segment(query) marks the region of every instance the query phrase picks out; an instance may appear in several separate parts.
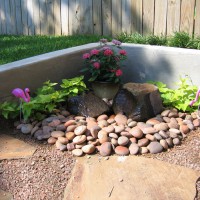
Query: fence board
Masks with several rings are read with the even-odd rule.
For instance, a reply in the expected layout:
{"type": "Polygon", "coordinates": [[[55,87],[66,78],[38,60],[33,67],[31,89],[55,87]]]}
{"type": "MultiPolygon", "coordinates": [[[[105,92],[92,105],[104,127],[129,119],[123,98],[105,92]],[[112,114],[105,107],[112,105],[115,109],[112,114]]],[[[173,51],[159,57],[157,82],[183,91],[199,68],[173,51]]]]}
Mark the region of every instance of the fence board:
{"type": "Polygon", "coordinates": [[[93,0],[93,33],[95,34],[102,35],[102,1],[98,0],[93,0]]]}
{"type": "Polygon", "coordinates": [[[115,36],[117,34],[121,33],[122,27],[122,1],[120,0],[113,0],[112,3],[112,35],[115,36]]]}
{"type": "Polygon", "coordinates": [[[193,32],[194,18],[194,14],[195,0],[182,0],[181,7],[181,16],[180,27],[180,31],[183,31],[189,33],[191,36],[193,32]]]}
{"type": "Polygon", "coordinates": [[[28,34],[30,35],[34,35],[35,33],[35,29],[33,19],[33,11],[34,13],[33,8],[33,0],[28,0],[27,3],[28,18],[28,34]]]}
{"type": "Polygon", "coordinates": [[[11,30],[11,34],[15,34],[16,35],[17,34],[16,23],[16,13],[15,6],[16,8],[15,4],[15,0],[10,0],[10,10],[11,24],[11,28],[12,26],[11,30]]]}
{"type": "Polygon", "coordinates": [[[33,0],[33,12],[34,10],[33,15],[33,21],[35,28],[35,33],[36,35],[40,35],[41,31],[40,33],[40,4],[39,0],[33,0]]]}
{"type": "Polygon", "coordinates": [[[102,17],[103,21],[102,19],[103,31],[103,35],[112,35],[112,29],[111,31],[112,27],[112,0],[102,0],[102,17]]]}
{"type": "Polygon", "coordinates": [[[54,14],[53,9],[54,11],[53,6],[54,6],[53,4],[53,0],[46,0],[46,4],[47,18],[47,26],[48,34],[50,35],[54,35],[55,33],[54,24],[55,26],[54,21],[54,14]]]}
{"type": "Polygon", "coordinates": [[[122,32],[124,32],[130,34],[131,32],[131,25],[132,23],[131,18],[132,20],[131,11],[131,0],[123,0],[122,3],[122,32]]]}
{"type": "Polygon", "coordinates": [[[61,4],[60,0],[54,0],[54,19],[55,31],[55,35],[61,35],[61,23],[60,8],[61,4]]]}
{"type": "Polygon", "coordinates": [[[22,21],[21,6],[21,0],[15,0],[15,6],[16,20],[16,34],[21,35],[23,34],[23,28],[22,21]]]}
{"type": "Polygon", "coordinates": [[[6,33],[8,34],[12,34],[11,18],[10,3],[10,1],[8,0],[4,0],[5,4],[5,12],[6,26],[6,33]]]}
{"type": "Polygon", "coordinates": [[[155,0],[155,11],[154,28],[154,35],[165,35],[166,33],[166,29],[167,7],[167,1],[165,0],[163,1],[159,0],[155,0]]]}
{"type": "Polygon", "coordinates": [[[142,34],[142,26],[143,22],[142,17],[142,1],[140,0],[132,0],[131,4],[132,20],[131,32],[136,32],[142,34]]]}
{"type": "Polygon", "coordinates": [[[27,1],[25,0],[21,0],[21,3],[22,7],[21,5],[22,19],[23,31],[23,35],[28,35],[28,18],[27,5],[27,1]]]}
{"type": "Polygon", "coordinates": [[[167,35],[171,35],[175,32],[178,32],[180,29],[180,17],[181,1],[179,0],[168,0],[168,5],[167,22],[167,35]]]}
{"type": "Polygon", "coordinates": [[[79,33],[82,34],[92,34],[93,32],[93,28],[92,11],[92,0],[86,0],[84,1],[80,1],[80,9],[81,13],[80,14],[80,28],[79,33]]]}
{"type": "Polygon", "coordinates": [[[69,12],[68,9],[69,1],[67,0],[61,0],[61,23],[62,35],[68,35],[69,32],[68,25],[69,22],[67,21],[69,20],[68,17],[69,12]]]}
{"type": "Polygon", "coordinates": [[[69,33],[70,35],[74,34],[78,34],[80,26],[80,0],[69,0],[69,33]]]}
{"type": "Polygon", "coordinates": [[[196,6],[195,19],[194,34],[196,35],[200,35],[200,1],[198,0],[196,2],[196,6]]]}
{"type": "Polygon", "coordinates": [[[1,26],[2,34],[6,34],[6,21],[5,17],[6,19],[5,14],[5,2],[4,1],[0,1],[1,7],[1,13],[0,11],[1,19],[1,26]]]}
{"type": "Polygon", "coordinates": [[[40,12],[40,31],[41,35],[46,35],[48,34],[47,19],[46,1],[44,0],[39,0],[40,12]]]}
{"type": "Polygon", "coordinates": [[[154,30],[154,0],[143,0],[143,33],[144,35],[153,34],[154,30]]]}
{"type": "Polygon", "coordinates": [[[178,31],[184,31],[190,34],[200,35],[200,0],[0,0],[0,34],[17,34],[32,35],[36,34],[47,35],[59,35],[86,34],[113,35],[123,32],[131,33],[136,32],[146,35],[150,34],[161,35],[170,35],[178,31]],[[196,8],[195,17],[194,15],[194,11],[196,8]]]}

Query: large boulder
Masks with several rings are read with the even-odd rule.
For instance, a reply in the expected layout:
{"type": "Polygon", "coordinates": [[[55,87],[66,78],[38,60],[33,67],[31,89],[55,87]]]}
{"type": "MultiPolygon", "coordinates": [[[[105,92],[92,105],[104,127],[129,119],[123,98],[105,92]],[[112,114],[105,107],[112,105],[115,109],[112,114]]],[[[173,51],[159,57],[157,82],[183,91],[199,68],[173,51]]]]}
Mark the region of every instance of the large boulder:
{"type": "Polygon", "coordinates": [[[113,101],[113,110],[115,114],[120,113],[122,113],[136,121],[144,121],[162,112],[164,108],[163,107],[162,102],[158,88],[155,85],[146,83],[142,84],[138,83],[128,83],[123,85],[122,89],[118,92],[113,101]]]}
{"type": "Polygon", "coordinates": [[[92,93],[90,91],[90,93],[79,96],[71,97],[69,98],[67,103],[68,111],[72,114],[76,115],[80,115],[90,117],[97,117],[102,114],[106,113],[109,114],[110,112],[110,107],[100,98],[96,96],[92,93]]]}

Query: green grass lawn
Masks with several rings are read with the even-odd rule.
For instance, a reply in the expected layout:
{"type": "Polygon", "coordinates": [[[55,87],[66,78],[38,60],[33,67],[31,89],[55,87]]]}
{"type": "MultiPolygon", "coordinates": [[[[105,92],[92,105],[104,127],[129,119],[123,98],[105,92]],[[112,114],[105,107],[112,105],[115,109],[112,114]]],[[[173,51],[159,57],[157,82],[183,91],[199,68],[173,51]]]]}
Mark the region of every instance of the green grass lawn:
{"type": "Polygon", "coordinates": [[[37,55],[58,50],[76,46],[94,42],[98,42],[103,36],[88,35],[62,36],[17,36],[1,35],[0,38],[0,65],[26,58],[37,55]]]}
{"type": "MultiPolygon", "coordinates": [[[[20,36],[0,35],[0,65],[26,58],[37,55],[58,50],[76,46],[94,42],[98,42],[102,38],[106,38],[110,40],[113,38],[109,37],[92,35],[85,35],[63,36],[20,36]]],[[[178,33],[177,31],[173,36],[169,37],[157,36],[143,36],[137,33],[133,34],[129,34],[123,33],[115,37],[122,42],[140,44],[160,45],[165,46],[179,47],[183,48],[200,49],[200,37],[191,37],[186,33],[182,32],[178,33]]]]}

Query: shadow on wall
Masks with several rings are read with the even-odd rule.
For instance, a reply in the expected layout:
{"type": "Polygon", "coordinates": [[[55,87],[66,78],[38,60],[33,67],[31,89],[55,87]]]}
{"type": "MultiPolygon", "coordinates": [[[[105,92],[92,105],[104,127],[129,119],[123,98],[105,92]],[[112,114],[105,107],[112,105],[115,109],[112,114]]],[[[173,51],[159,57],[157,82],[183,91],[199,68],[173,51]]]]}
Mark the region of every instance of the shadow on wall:
{"type": "Polygon", "coordinates": [[[186,74],[190,77],[195,85],[200,85],[199,73],[200,71],[200,51],[197,50],[168,47],[145,45],[124,44],[124,48],[128,53],[128,59],[124,62],[125,65],[123,78],[123,82],[131,82],[129,81],[141,83],[149,81],[160,81],[166,84],[169,88],[174,88],[177,86],[174,84],[180,80],[180,76],[184,77],[186,74]]]}

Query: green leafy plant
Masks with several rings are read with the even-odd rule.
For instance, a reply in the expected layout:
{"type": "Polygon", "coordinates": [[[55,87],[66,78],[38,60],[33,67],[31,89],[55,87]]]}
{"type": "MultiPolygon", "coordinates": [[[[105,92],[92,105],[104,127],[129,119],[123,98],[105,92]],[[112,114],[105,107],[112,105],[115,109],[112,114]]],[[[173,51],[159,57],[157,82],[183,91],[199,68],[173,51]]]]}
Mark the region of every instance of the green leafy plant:
{"type": "Polygon", "coordinates": [[[195,86],[189,83],[189,78],[180,78],[180,82],[177,83],[177,89],[171,89],[166,86],[167,85],[161,82],[155,82],[151,81],[150,83],[151,83],[155,84],[158,88],[161,94],[161,97],[163,101],[163,104],[168,107],[174,107],[181,111],[191,112],[197,109],[197,106],[199,102],[200,104],[200,100],[192,107],[189,106],[190,101],[194,99],[195,99],[195,95],[198,89],[197,86],[195,86]]]}
{"type": "MultiPolygon", "coordinates": [[[[24,119],[26,120],[30,117],[34,117],[35,118],[40,119],[44,118],[46,114],[50,113],[59,106],[60,103],[66,101],[67,98],[71,96],[75,96],[83,92],[87,89],[85,84],[83,81],[84,76],[79,76],[81,77],[77,77],[70,79],[63,79],[59,90],[56,90],[55,87],[58,83],[52,83],[49,81],[45,82],[42,87],[37,90],[36,93],[35,97],[31,98],[30,102],[26,103],[23,103],[22,107],[22,111],[24,119]]],[[[1,104],[0,105],[0,112],[6,119],[11,118],[16,118],[19,114],[19,112],[20,108],[18,104],[14,102],[5,102],[1,104]]]]}

